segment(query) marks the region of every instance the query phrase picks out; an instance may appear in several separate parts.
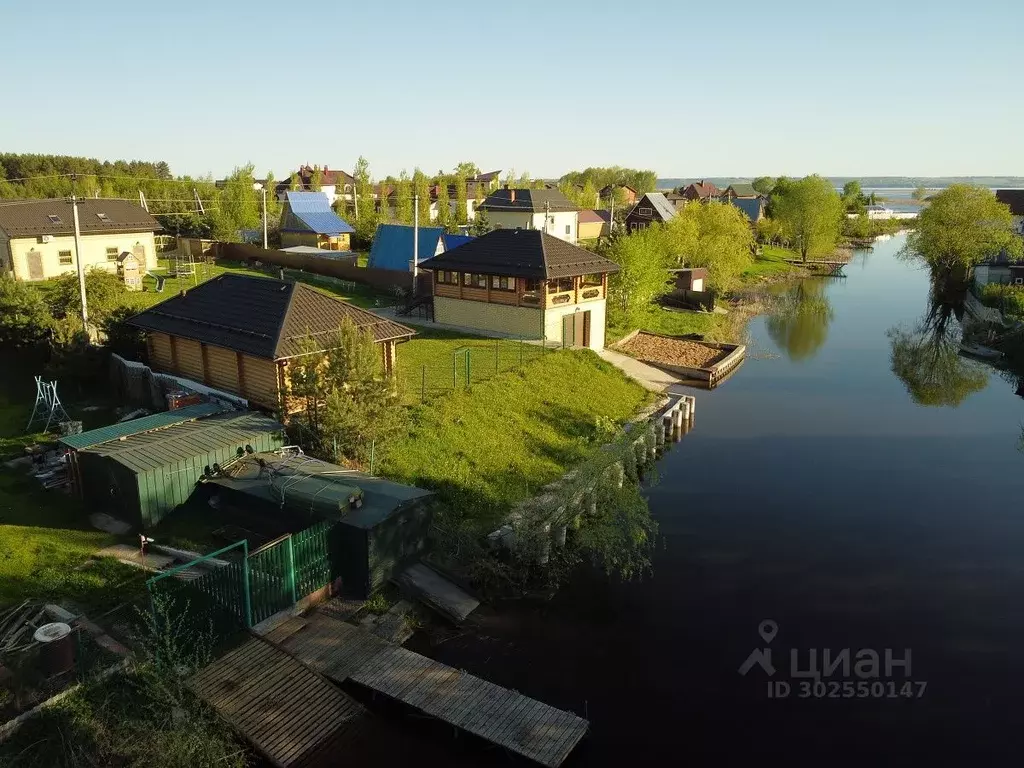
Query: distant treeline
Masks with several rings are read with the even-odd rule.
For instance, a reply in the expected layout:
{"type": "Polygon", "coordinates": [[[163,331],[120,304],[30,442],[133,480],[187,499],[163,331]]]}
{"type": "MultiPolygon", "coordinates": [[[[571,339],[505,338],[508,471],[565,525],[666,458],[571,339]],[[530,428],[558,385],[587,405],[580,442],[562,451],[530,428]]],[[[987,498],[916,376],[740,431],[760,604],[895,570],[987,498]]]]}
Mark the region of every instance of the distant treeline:
{"type": "MultiPolygon", "coordinates": [[[[839,189],[850,181],[859,181],[862,187],[875,188],[914,188],[920,185],[930,189],[948,186],[955,183],[964,183],[995,188],[1013,188],[1024,187],[1024,177],[1011,176],[923,177],[880,176],[876,177],[825,177],[839,189]]],[[[685,178],[658,178],[656,184],[658,189],[677,188],[702,179],[694,177],[685,178]]],[[[754,177],[703,177],[704,181],[709,181],[722,188],[735,183],[750,183],[754,177]]]]}

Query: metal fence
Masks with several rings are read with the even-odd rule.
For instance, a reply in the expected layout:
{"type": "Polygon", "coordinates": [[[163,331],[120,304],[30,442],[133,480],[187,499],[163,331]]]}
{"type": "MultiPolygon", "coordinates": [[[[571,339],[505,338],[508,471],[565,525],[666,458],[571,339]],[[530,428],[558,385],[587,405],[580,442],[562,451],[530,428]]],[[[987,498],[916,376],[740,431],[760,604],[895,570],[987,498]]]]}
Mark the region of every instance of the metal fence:
{"type": "Polygon", "coordinates": [[[538,341],[507,339],[495,339],[476,342],[445,353],[440,353],[427,362],[419,362],[404,367],[400,361],[401,382],[407,402],[424,402],[433,397],[468,388],[501,373],[520,369],[527,363],[539,358],[551,349],[538,341]]]}
{"type": "Polygon", "coordinates": [[[329,534],[337,522],[324,521],[295,534],[286,535],[250,553],[247,542],[243,540],[153,577],[147,581],[152,611],[157,620],[159,610],[173,610],[172,620],[186,619],[197,626],[208,627],[218,636],[223,636],[241,627],[249,628],[294,605],[300,599],[329,583],[333,577],[329,554],[329,534]],[[210,561],[236,557],[211,565],[210,561]]]}

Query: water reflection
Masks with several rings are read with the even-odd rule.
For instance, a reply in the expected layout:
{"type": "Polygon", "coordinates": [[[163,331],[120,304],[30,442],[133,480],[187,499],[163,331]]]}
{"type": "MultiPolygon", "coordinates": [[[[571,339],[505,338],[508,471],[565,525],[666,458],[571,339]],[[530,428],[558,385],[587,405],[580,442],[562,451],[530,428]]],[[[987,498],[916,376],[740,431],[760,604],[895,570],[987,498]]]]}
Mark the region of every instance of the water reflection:
{"type": "Polygon", "coordinates": [[[826,293],[824,280],[805,280],[773,297],[771,313],[766,320],[766,331],[779,348],[785,351],[789,359],[796,361],[806,360],[814,356],[827,340],[829,326],[835,314],[826,293]]]}
{"type": "Polygon", "coordinates": [[[917,325],[911,330],[896,326],[888,331],[891,348],[891,367],[894,374],[901,379],[914,402],[921,405],[957,407],[970,395],[983,389],[988,381],[986,370],[978,363],[960,356],[962,329],[959,322],[963,316],[963,303],[967,288],[961,281],[933,278],[928,309],[917,325]]]}

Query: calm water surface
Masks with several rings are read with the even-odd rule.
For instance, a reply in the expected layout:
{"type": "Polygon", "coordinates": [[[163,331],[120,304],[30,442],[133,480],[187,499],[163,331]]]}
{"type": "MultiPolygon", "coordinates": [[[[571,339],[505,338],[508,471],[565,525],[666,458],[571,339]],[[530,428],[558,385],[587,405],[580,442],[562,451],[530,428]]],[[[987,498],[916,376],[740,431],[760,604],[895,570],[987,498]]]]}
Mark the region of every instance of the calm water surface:
{"type": "MultiPolygon", "coordinates": [[[[928,306],[928,274],[893,259],[900,236],[857,256],[845,279],[805,287],[816,312],[787,322],[757,318],[750,327],[756,356],[715,392],[699,392],[695,429],[659,463],[660,482],[650,489],[651,506],[661,525],[653,575],[627,585],[583,574],[548,603],[520,602],[483,610],[467,633],[431,648],[423,639],[419,648],[431,656],[590,717],[593,732],[566,764],[575,766],[748,764],[751,760],[783,760],[788,764],[1018,765],[1024,737],[1024,455],[1018,451],[1024,402],[1004,379],[986,369],[987,384],[954,407],[921,407],[891,370],[889,329],[912,326],[928,306]],[[789,655],[796,648],[800,670],[808,668],[810,653],[847,649],[911,651],[910,676],[901,667],[880,681],[927,683],[921,698],[800,698],[789,655]],[[756,648],[771,648],[775,676],[756,666],[744,677],[737,670],[756,648]],[[769,680],[787,681],[794,689],[786,699],[768,699],[769,680]],[[763,639],[757,631],[763,619],[777,623],[777,635],[763,639]]],[[[840,672],[822,680],[858,682],[840,672]]]]}

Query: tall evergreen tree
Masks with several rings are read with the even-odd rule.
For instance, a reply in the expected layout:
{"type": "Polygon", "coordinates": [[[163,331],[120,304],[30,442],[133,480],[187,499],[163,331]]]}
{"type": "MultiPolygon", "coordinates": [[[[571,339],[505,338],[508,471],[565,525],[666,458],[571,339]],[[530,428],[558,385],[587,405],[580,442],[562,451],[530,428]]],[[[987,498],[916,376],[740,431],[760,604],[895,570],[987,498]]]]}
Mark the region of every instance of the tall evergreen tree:
{"type": "Polygon", "coordinates": [[[458,174],[454,177],[455,197],[455,215],[454,220],[456,224],[464,225],[468,223],[467,206],[467,183],[464,175],[458,174]]]}

